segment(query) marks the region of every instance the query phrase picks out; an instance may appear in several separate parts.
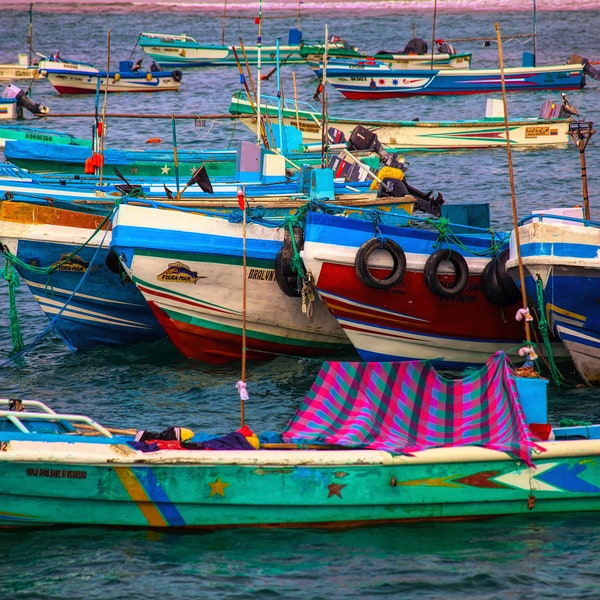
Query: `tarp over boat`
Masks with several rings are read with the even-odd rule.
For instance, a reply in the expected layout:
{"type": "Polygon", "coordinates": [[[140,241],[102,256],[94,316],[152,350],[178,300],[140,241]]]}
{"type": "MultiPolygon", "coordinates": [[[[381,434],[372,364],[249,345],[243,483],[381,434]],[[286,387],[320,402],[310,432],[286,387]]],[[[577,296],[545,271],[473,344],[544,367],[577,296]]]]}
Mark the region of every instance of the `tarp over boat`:
{"type": "Polygon", "coordinates": [[[504,352],[498,352],[481,368],[468,373],[461,378],[453,379],[440,375],[428,361],[382,362],[325,362],[302,405],[281,436],[286,442],[335,444],[344,446],[376,449],[407,454],[434,447],[475,445],[509,453],[530,464],[531,449],[535,447],[520,405],[512,365],[504,352]]]}

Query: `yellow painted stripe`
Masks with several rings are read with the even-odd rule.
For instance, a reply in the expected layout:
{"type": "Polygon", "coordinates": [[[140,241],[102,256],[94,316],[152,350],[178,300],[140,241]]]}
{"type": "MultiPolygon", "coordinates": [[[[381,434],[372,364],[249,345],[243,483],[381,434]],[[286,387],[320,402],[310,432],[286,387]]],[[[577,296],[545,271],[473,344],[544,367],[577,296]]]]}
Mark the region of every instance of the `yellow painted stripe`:
{"type": "Polygon", "coordinates": [[[145,517],[149,525],[155,527],[162,527],[168,525],[157,507],[153,504],[145,490],[131,469],[126,467],[113,467],[123,486],[129,495],[132,501],[136,503],[138,507],[145,517]]]}
{"type": "Polygon", "coordinates": [[[586,317],[584,315],[572,312],[561,308],[551,303],[547,303],[546,308],[546,316],[548,320],[551,312],[554,312],[563,316],[578,320],[582,322],[582,323],[586,321],[586,317]]]}

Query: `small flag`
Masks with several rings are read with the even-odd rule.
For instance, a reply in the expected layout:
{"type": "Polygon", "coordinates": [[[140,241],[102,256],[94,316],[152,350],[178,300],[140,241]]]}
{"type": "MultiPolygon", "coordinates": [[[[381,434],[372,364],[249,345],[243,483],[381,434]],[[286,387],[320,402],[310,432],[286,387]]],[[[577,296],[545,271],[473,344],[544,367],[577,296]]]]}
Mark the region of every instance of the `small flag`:
{"type": "Polygon", "coordinates": [[[237,195],[238,199],[238,203],[241,210],[245,210],[245,204],[244,193],[241,188],[238,188],[237,195]]]}

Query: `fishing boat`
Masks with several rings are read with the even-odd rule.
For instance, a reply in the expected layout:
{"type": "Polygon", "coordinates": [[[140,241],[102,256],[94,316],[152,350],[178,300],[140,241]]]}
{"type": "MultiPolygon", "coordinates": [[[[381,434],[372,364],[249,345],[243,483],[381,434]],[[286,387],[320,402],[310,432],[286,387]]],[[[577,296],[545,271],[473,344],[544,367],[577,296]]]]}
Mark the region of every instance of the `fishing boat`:
{"type": "Polygon", "coordinates": [[[533,311],[543,315],[556,336],[563,342],[581,378],[589,385],[600,385],[600,307],[598,302],[600,275],[600,223],[585,218],[581,207],[545,209],[521,219],[518,228],[520,260],[516,248],[516,235],[513,231],[510,256],[506,263],[506,271],[519,283],[519,262],[522,265],[526,293],[533,311]]]}
{"type": "Polygon", "coordinates": [[[299,55],[300,43],[303,34],[297,29],[290,29],[288,33],[288,44],[277,46],[273,45],[249,46],[232,46],[200,43],[194,38],[187,35],[155,33],[141,33],[138,39],[138,43],[142,50],[163,68],[226,66],[236,66],[239,60],[246,61],[250,64],[257,64],[259,55],[262,65],[276,65],[285,60],[287,64],[303,63],[304,59],[299,55]]]}
{"type": "Polygon", "coordinates": [[[40,76],[37,65],[30,65],[28,56],[24,53],[18,53],[17,63],[6,63],[0,64],[0,82],[25,81],[32,81],[39,78],[40,76]]]}
{"type": "MultiPolygon", "coordinates": [[[[301,44],[300,54],[313,70],[318,70],[320,61],[322,61],[327,51],[328,65],[335,65],[340,58],[342,62],[349,59],[358,64],[371,66],[375,67],[378,64],[386,65],[390,68],[411,70],[416,69],[470,68],[472,53],[457,53],[453,46],[441,40],[436,40],[437,51],[429,52],[427,43],[421,38],[412,38],[402,51],[392,52],[381,50],[371,56],[349,45],[344,49],[333,48],[333,52],[329,52],[329,46],[324,44],[301,44]]],[[[338,36],[329,36],[334,41],[339,41],[338,36]]]]}
{"type": "MultiPolygon", "coordinates": [[[[321,299],[337,319],[363,360],[395,361],[410,358],[430,360],[450,368],[461,368],[484,363],[491,350],[501,349],[514,357],[524,336],[522,324],[518,319],[521,295],[518,287],[499,270],[508,251],[509,232],[493,230],[489,223],[489,205],[442,206],[440,223],[431,218],[422,223],[413,215],[410,226],[395,226],[347,217],[313,213],[307,215],[304,230],[304,244],[300,255],[321,299]]],[[[565,360],[567,356],[563,346],[555,339],[551,349],[556,360],[565,360]]]]}
{"type": "MultiPolygon", "coordinates": [[[[353,130],[360,126],[376,134],[379,142],[389,149],[405,151],[426,150],[449,150],[477,148],[506,147],[507,140],[502,103],[500,99],[487,99],[485,118],[435,121],[425,121],[417,118],[409,120],[380,120],[338,117],[327,114],[327,129],[333,129],[334,136],[329,137],[337,142],[350,140],[353,130]]],[[[573,111],[564,109],[565,101],[544,101],[538,117],[510,118],[508,125],[509,137],[511,146],[517,148],[544,147],[567,147],[570,137],[569,132],[573,117],[573,111]]],[[[297,101],[262,95],[261,100],[261,114],[275,122],[279,119],[286,125],[294,126],[300,130],[304,143],[321,142],[323,133],[323,114],[309,102],[297,101]]],[[[240,121],[252,131],[257,131],[257,118],[246,118],[256,113],[255,106],[247,98],[246,93],[240,90],[233,94],[229,109],[230,114],[245,117],[240,121]]]]}
{"type": "MultiPolygon", "coordinates": [[[[102,164],[105,172],[110,173],[115,168],[130,178],[173,178],[178,172],[182,178],[188,178],[203,165],[209,176],[220,178],[235,176],[238,152],[238,147],[226,149],[160,149],[149,148],[125,149],[105,147],[102,152],[102,164]]],[[[33,134],[5,141],[4,154],[7,161],[24,169],[37,173],[89,174],[93,171],[91,142],[74,143],[66,134],[61,142],[50,134],[41,134],[36,138],[33,134]]],[[[297,133],[297,142],[291,146],[286,143],[282,148],[277,135],[273,145],[282,154],[288,174],[297,174],[304,165],[322,165],[323,156],[321,144],[303,144],[301,133],[297,133]]],[[[354,150],[353,154],[372,169],[378,169],[380,158],[375,152],[354,150]]],[[[330,157],[344,147],[343,143],[330,148],[330,157]]],[[[5,129],[0,126],[0,143],[5,129]]]]}
{"type": "MultiPolygon", "coordinates": [[[[20,124],[18,125],[0,125],[0,148],[4,149],[7,142],[17,142],[20,144],[28,142],[35,142],[47,144],[58,144],[66,146],[76,146],[86,148],[91,148],[92,144],[91,140],[77,137],[67,132],[20,124]]],[[[5,160],[10,160],[5,154],[5,160]]]]}
{"type": "MultiPolygon", "coordinates": [[[[311,192],[305,200],[314,201],[292,215],[288,208],[285,220],[268,219],[272,212],[245,225],[244,217],[239,221],[181,206],[122,202],[114,216],[111,248],[128,275],[136,284],[175,346],[187,357],[210,363],[222,363],[240,360],[240,349],[245,344],[249,360],[268,360],[280,354],[299,356],[327,355],[350,347],[347,338],[325,306],[311,298],[311,289],[296,291],[294,274],[287,275],[281,264],[282,254],[294,244],[285,223],[292,218],[300,219],[306,210],[323,210],[346,214],[360,213],[380,203],[388,203],[388,217],[392,218],[392,211],[404,213],[396,218],[405,222],[414,210],[415,200],[411,195],[384,199],[376,194],[360,199],[360,195],[339,196],[331,185],[333,173],[330,169],[312,170],[311,192]],[[243,310],[241,299],[241,286],[245,286],[247,309],[243,310]],[[247,264],[248,275],[243,274],[247,264]]],[[[247,200],[240,190],[240,201],[245,208],[247,200]]]]}
{"type": "MultiPolygon", "coordinates": [[[[370,100],[407,97],[419,95],[462,95],[480,93],[503,92],[503,79],[506,92],[546,90],[554,91],[582,89],[586,83],[585,73],[591,74],[596,79],[600,73],[580,56],[574,55],[566,64],[558,65],[534,66],[533,55],[524,52],[523,66],[491,69],[423,69],[405,70],[389,68],[384,62],[373,65],[359,64],[357,60],[337,61],[335,65],[327,63],[326,80],[346,98],[353,100],[370,100]]],[[[316,73],[322,77],[322,67],[316,73]]]]}
{"type": "Polygon", "coordinates": [[[52,59],[46,58],[40,61],[39,66],[40,75],[46,78],[59,94],[90,94],[100,92],[144,92],[175,91],[179,90],[183,74],[179,70],[164,71],[155,66],[148,71],[141,70],[142,59],[120,61],[118,69],[113,71],[107,70],[100,70],[90,63],[64,60],[58,57],[52,59]]]}
{"type": "MultiPolygon", "coordinates": [[[[109,268],[106,263],[110,238],[110,215],[93,214],[89,211],[55,208],[50,198],[46,204],[33,202],[0,201],[0,241],[6,264],[5,269],[16,269],[42,310],[49,319],[51,328],[71,350],[87,350],[99,345],[122,346],[164,338],[165,334],[134,284],[109,268]]],[[[14,306],[10,318],[18,318],[18,306],[14,306]]]]}
{"type": "MultiPolygon", "coordinates": [[[[181,530],[188,528],[220,529],[226,527],[342,527],[430,520],[450,520],[512,515],[527,519],[542,515],[600,511],[599,426],[561,426],[532,421],[529,413],[546,411],[546,380],[522,376],[503,353],[495,353],[480,370],[449,378],[426,362],[383,363],[325,362],[301,405],[281,433],[256,433],[242,417],[239,429],[221,434],[197,433],[168,414],[169,426],[159,425],[155,431],[134,427],[102,425],[86,415],[55,412],[47,404],[33,400],[3,399],[0,414],[0,525],[7,527],[92,525],[181,530]]],[[[246,383],[239,381],[240,398],[249,399],[246,383]]]]}

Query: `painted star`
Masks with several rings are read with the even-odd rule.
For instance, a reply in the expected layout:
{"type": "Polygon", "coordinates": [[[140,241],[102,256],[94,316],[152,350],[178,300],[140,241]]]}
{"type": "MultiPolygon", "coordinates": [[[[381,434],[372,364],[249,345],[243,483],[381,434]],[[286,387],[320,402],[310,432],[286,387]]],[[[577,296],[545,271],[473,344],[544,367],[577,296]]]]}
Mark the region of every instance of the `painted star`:
{"type": "Polygon", "coordinates": [[[161,169],[163,175],[168,174],[169,174],[170,170],[171,170],[169,166],[165,164],[161,169]]]}
{"type": "Polygon", "coordinates": [[[137,174],[138,170],[138,168],[134,166],[133,166],[130,171],[132,175],[133,174],[137,174]]]}
{"type": "Polygon", "coordinates": [[[340,498],[342,498],[341,494],[341,490],[345,487],[346,487],[346,484],[341,484],[333,483],[328,485],[328,491],[329,489],[328,498],[329,498],[335,495],[336,495],[340,498]]]}
{"type": "Polygon", "coordinates": [[[229,486],[230,484],[221,481],[219,476],[215,482],[209,482],[209,486],[211,487],[211,491],[210,496],[211,497],[218,494],[223,497],[225,496],[224,492],[225,488],[229,486]]]}

